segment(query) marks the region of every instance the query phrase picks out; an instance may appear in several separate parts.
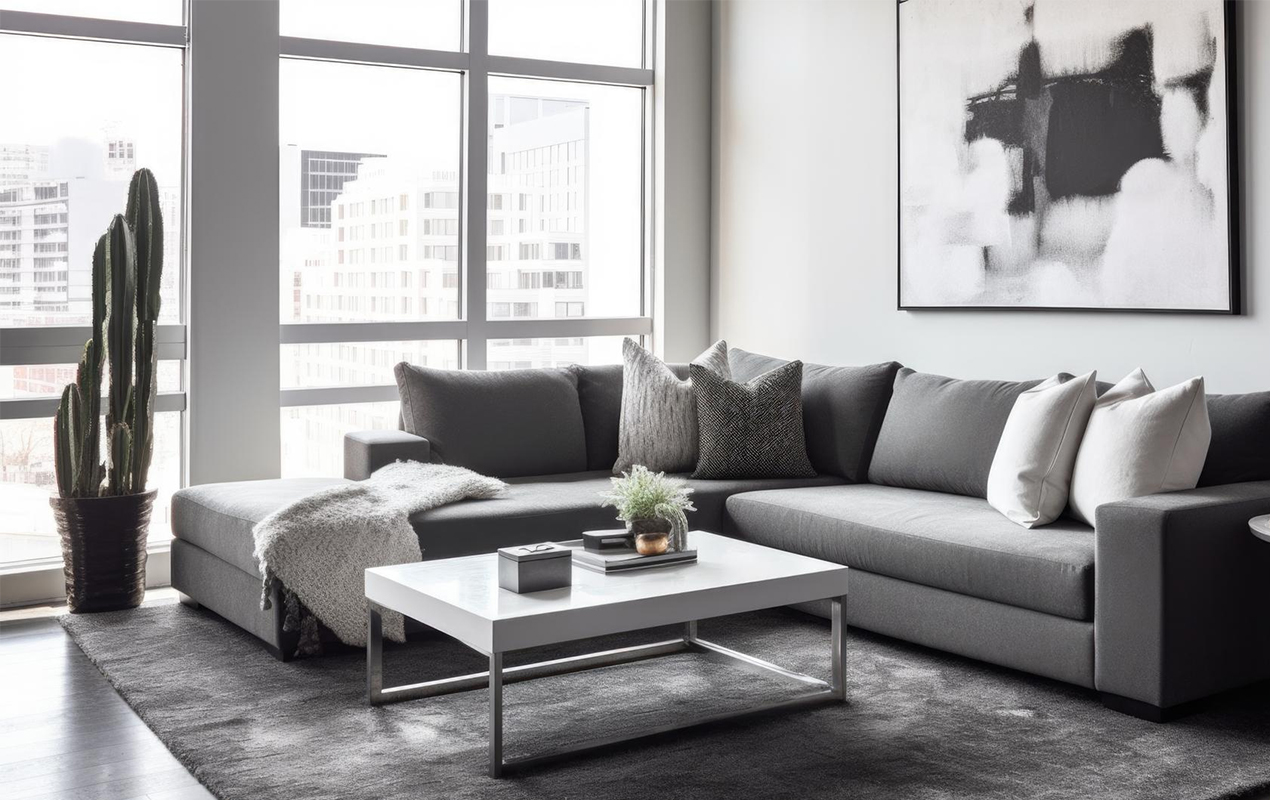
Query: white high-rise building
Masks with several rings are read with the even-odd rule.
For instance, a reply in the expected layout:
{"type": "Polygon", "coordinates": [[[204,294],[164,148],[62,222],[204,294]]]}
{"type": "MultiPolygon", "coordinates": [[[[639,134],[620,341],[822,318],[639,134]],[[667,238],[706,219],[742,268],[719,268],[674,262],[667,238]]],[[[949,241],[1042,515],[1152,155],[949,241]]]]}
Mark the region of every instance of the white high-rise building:
{"type": "MultiPolygon", "coordinates": [[[[329,218],[329,225],[296,226],[284,220],[283,251],[283,316],[299,322],[369,322],[459,319],[460,315],[460,214],[459,175],[399,154],[382,157],[335,151],[302,150],[288,145],[282,155],[284,172],[300,182],[290,201],[284,189],[284,215],[300,214],[302,220],[329,218]],[[329,217],[311,202],[307,211],[299,205],[312,195],[312,171],[303,167],[318,155],[340,170],[341,187],[329,200],[329,217]],[[355,164],[355,174],[344,178],[347,164],[355,164]]],[[[587,226],[587,158],[588,106],[585,102],[513,96],[492,97],[486,258],[487,316],[491,319],[585,317],[588,297],[587,226]]],[[[459,349],[455,342],[318,344],[290,346],[283,351],[283,386],[363,385],[392,384],[392,366],[401,361],[445,368],[459,368],[459,349]]],[[[304,462],[306,473],[339,474],[343,432],[371,427],[396,427],[396,411],[390,403],[360,407],[318,406],[284,411],[284,423],[295,427],[283,442],[307,442],[302,459],[284,457],[284,463],[304,462]]],[[[587,362],[588,339],[574,338],[490,340],[486,363],[491,370],[587,362]]]]}
{"type": "Polygon", "coordinates": [[[40,145],[13,143],[0,143],[0,187],[28,184],[47,179],[49,172],[49,147],[40,145]]]}

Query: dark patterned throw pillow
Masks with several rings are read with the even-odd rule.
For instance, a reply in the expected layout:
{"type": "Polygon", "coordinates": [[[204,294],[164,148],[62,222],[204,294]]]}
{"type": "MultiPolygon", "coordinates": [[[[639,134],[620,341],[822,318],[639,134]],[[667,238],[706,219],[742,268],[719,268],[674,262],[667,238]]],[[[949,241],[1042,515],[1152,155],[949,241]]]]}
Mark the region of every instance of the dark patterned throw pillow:
{"type": "Polygon", "coordinates": [[[804,435],[801,390],[803,364],[794,360],[744,383],[728,380],[696,364],[691,365],[692,386],[695,394],[699,433],[699,455],[693,479],[756,478],[792,478],[813,477],[817,474],[808,460],[804,435]]]}

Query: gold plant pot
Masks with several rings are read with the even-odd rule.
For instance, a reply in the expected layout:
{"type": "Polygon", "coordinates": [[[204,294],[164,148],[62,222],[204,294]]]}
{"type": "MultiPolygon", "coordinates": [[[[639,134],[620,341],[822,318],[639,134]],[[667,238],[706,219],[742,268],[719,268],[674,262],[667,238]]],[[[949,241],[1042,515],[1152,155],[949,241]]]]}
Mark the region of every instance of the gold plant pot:
{"type": "Polygon", "coordinates": [[[640,533],[635,535],[635,547],[637,552],[642,555],[659,555],[668,551],[670,543],[670,534],[666,532],[655,532],[653,533],[640,533]]]}

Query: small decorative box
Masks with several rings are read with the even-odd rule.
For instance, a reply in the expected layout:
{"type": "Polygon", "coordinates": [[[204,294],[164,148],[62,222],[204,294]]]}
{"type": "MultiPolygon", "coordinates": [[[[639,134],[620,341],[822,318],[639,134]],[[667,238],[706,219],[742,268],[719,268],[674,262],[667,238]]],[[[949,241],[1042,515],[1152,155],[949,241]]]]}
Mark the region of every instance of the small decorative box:
{"type": "Polygon", "coordinates": [[[518,593],[526,593],[558,588],[571,585],[572,580],[572,549],[550,542],[502,548],[498,550],[498,564],[499,584],[501,588],[518,593]]]}
{"type": "Polygon", "coordinates": [[[616,549],[627,549],[635,547],[633,534],[623,529],[616,530],[588,531],[582,533],[584,548],[591,551],[598,551],[616,549]]]}

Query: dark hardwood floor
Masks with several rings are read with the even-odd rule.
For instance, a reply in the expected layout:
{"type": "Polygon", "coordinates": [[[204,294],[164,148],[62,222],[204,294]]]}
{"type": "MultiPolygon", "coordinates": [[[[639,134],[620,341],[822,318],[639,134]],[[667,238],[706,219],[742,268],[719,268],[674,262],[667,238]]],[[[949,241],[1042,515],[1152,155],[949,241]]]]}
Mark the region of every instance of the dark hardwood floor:
{"type": "Polygon", "coordinates": [[[0,620],[0,799],[15,800],[209,800],[214,796],[199,784],[133,712],[53,618],[0,620]]]}

